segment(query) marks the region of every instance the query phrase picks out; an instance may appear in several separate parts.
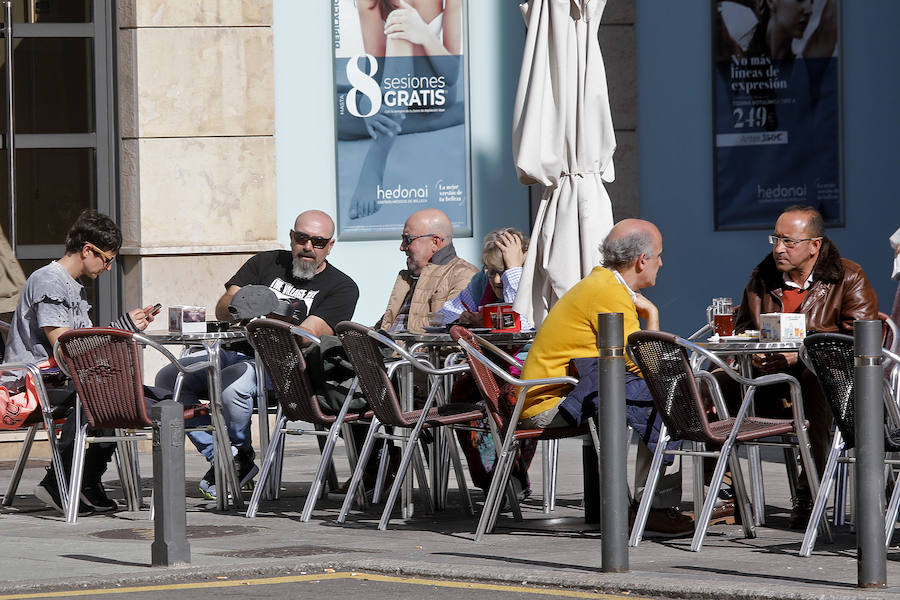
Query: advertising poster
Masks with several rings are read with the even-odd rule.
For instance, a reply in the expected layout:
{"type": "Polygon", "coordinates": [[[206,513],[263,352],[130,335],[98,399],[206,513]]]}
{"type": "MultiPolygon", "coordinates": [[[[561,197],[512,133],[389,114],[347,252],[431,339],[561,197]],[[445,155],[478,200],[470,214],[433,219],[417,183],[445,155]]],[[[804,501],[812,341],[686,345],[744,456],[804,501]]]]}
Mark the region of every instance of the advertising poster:
{"type": "Polygon", "coordinates": [[[439,208],[448,215],[457,235],[471,235],[465,51],[465,0],[414,0],[414,5],[403,0],[332,0],[332,28],[335,76],[336,143],[338,230],[339,239],[399,239],[406,218],[422,208],[439,208]]]}
{"type": "Polygon", "coordinates": [[[783,209],[792,204],[812,205],[821,212],[827,225],[842,225],[844,217],[841,183],[838,45],[839,0],[715,0],[713,20],[715,172],[715,229],[770,229],[783,209]]]}

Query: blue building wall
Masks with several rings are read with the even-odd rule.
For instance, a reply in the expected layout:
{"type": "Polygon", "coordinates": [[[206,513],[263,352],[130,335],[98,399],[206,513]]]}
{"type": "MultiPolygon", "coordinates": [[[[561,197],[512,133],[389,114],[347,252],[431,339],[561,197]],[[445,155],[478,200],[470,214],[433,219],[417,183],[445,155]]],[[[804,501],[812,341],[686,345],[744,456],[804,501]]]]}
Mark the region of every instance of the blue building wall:
{"type": "MultiPolygon", "coordinates": [[[[655,287],[645,292],[660,307],[662,328],[682,334],[693,332],[705,319],[703,311],[712,296],[733,296],[737,303],[750,271],[770,249],[766,237],[769,231],[714,232],[713,227],[713,185],[710,2],[670,2],[659,0],[637,0],[637,23],[641,216],[660,225],[664,239],[664,264],[655,287]]],[[[843,1],[841,28],[842,103],[845,227],[827,230],[844,256],[862,264],[878,294],[881,310],[889,312],[897,284],[890,280],[892,254],[887,239],[900,225],[900,200],[895,185],[900,166],[898,144],[900,137],[900,82],[896,67],[900,54],[896,33],[900,24],[900,3],[895,0],[843,1]]]]}

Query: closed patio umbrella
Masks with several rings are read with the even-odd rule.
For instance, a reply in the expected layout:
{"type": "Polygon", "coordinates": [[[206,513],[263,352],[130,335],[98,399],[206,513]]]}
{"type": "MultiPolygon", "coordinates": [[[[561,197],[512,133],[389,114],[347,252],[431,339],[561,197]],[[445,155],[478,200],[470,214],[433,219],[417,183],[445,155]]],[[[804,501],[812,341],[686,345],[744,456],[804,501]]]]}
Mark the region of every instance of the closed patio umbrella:
{"type": "Polygon", "coordinates": [[[521,5],[528,29],[514,110],[513,153],[519,179],[525,185],[541,183],[544,189],[514,308],[538,326],[556,301],[600,262],[599,245],[613,225],[612,206],[603,184],[614,180],[613,158],[615,139],[609,104],[605,70],[598,39],[598,27],[607,0],[531,0],[521,5]]]}

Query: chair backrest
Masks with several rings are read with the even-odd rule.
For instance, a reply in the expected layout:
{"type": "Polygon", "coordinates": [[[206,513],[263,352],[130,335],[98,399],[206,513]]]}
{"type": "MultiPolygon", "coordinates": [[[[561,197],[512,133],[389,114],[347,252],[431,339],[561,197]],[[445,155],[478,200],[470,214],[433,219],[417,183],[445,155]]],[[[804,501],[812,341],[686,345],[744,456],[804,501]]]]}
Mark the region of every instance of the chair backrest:
{"type": "Polygon", "coordinates": [[[130,332],[111,328],[86,328],[68,330],[60,336],[58,358],[71,378],[81,403],[87,421],[93,428],[137,428],[150,426],[151,422],[146,409],[141,373],[142,371],[138,345],[130,332]]]}
{"type": "Polygon", "coordinates": [[[705,442],[712,438],[704,403],[685,348],[676,342],[677,335],[655,331],[638,331],[628,336],[628,343],[634,361],[641,370],[644,379],[651,393],[655,406],[673,438],[705,442]]]}
{"type": "MultiPolygon", "coordinates": [[[[470,371],[488,411],[494,418],[501,430],[504,430],[512,415],[512,409],[506,401],[495,376],[487,366],[476,355],[467,353],[470,371]]],[[[450,335],[456,341],[463,340],[483,355],[484,351],[476,336],[468,329],[458,325],[450,327],[450,335]]]]}
{"type": "Polygon", "coordinates": [[[335,330],[347,355],[355,370],[363,393],[376,417],[384,424],[391,425],[405,426],[406,421],[403,416],[399,398],[387,372],[378,342],[368,334],[373,330],[369,327],[348,321],[343,321],[336,325],[335,330]]]}
{"type": "Polygon", "coordinates": [[[852,448],[855,444],[855,413],[854,368],[854,340],[852,336],[834,333],[819,333],[807,336],[803,343],[803,353],[816,375],[835,418],[835,422],[841,433],[847,448],[852,448]]]}
{"type": "Polygon", "coordinates": [[[882,320],[883,325],[882,338],[882,347],[887,348],[893,352],[897,352],[900,335],[900,331],[898,331],[898,326],[888,314],[878,311],[878,318],[882,320]]]}
{"type": "Polygon", "coordinates": [[[327,424],[334,421],[322,412],[307,372],[307,366],[298,343],[298,336],[291,331],[291,324],[271,319],[257,319],[249,323],[246,328],[249,340],[266,370],[284,415],[291,421],[304,421],[316,424],[327,424]]]}

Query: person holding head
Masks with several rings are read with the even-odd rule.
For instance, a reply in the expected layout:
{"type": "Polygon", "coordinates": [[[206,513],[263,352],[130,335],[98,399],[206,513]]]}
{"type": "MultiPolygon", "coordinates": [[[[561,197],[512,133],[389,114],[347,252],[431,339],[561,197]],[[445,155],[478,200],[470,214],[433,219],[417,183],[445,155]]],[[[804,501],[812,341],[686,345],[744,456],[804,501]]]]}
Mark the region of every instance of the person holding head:
{"type": "MultiPolygon", "coordinates": [[[[760,330],[760,315],[766,313],[805,313],[807,332],[833,332],[853,335],[853,321],[860,319],[877,319],[878,307],[877,296],[861,267],[856,263],[841,256],[833,242],[826,236],[822,216],[814,207],[802,205],[793,205],[786,208],[776,221],[773,234],[768,237],[773,249],[752,272],[735,317],[735,333],[749,329],[760,330]]],[[[753,356],[753,367],[759,374],[788,373],[797,378],[801,386],[805,416],[809,422],[809,433],[812,453],[818,472],[823,469],[828,451],[832,414],[815,375],[800,362],[797,353],[777,353],[753,356]]],[[[790,417],[789,390],[785,385],[761,387],[755,395],[757,415],[790,417]]],[[[812,504],[810,491],[803,473],[789,522],[790,528],[806,528],[812,504]]],[[[732,411],[740,403],[740,391],[726,377],[717,377],[732,411]]]]}
{"type": "MultiPolygon", "coordinates": [[[[515,299],[529,242],[528,237],[522,232],[513,228],[500,228],[487,234],[484,239],[482,251],[483,269],[474,276],[467,287],[455,297],[447,301],[440,310],[444,323],[458,322],[464,325],[481,325],[482,319],[479,308],[488,304],[500,302],[512,303],[515,299]]],[[[532,329],[531,323],[522,323],[522,329],[532,329]]]]}
{"type": "MultiPolygon", "coordinates": [[[[332,335],[337,322],[351,319],[359,296],[358,288],[353,280],[326,260],[335,243],[333,221],[324,211],[310,210],[299,214],[290,233],[290,250],[273,250],[260,253],[250,258],[225,284],[225,292],[215,305],[216,318],[223,321],[234,321],[228,308],[237,292],[246,285],[263,285],[273,290],[278,298],[291,301],[294,309],[291,321],[301,328],[317,336],[332,335]]],[[[227,424],[239,479],[242,485],[249,481],[258,471],[251,442],[250,421],[258,385],[253,361],[247,354],[224,348],[221,353],[224,416],[227,424]]],[[[184,377],[182,396],[189,398],[208,394],[206,376],[193,374],[184,377]]],[[[189,432],[189,438],[208,461],[213,459],[213,438],[207,431],[189,432]]],[[[179,371],[173,366],[166,366],[156,375],[156,386],[172,389],[179,371]]],[[[214,470],[211,466],[200,482],[200,490],[208,500],[216,497],[214,470]]],[[[183,360],[189,361],[205,360],[205,354],[183,360]]]]}
{"type": "Polygon", "coordinates": [[[407,268],[399,272],[385,311],[375,328],[391,331],[406,330],[421,334],[428,323],[428,314],[439,311],[448,299],[456,297],[468,284],[474,275],[479,271],[477,267],[457,256],[452,241],[452,226],[447,215],[438,209],[428,208],[413,213],[405,223],[401,239],[400,250],[406,254],[407,268]]]}
{"type": "MultiPolygon", "coordinates": [[[[615,225],[601,245],[603,265],[594,268],[591,273],[567,292],[551,309],[538,331],[524,364],[522,379],[532,379],[567,376],[572,361],[579,380],[578,386],[554,385],[535,386],[526,393],[520,424],[525,428],[539,428],[577,426],[598,412],[597,337],[597,313],[623,313],[624,338],[641,328],[640,319],[644,319],[646,330],[659,330],[659,309],[639,291],[655,285],[657,274],[662,264],[662,235],[654,224],[644,220],[626,218],[615,225]]],[[[627,421],[641,436],[635,481],[645,482],[661,421],[653,409],[652,398],[639,369],[629,358],[626,362],[625,387],[627,421]]],[[[693,528],[692,520],[675,509],[658,493],[648,519],[647,530],[663,534],[676,535],[690,533],[693,528]]],[[[680,485],[673,492],[680,496],[680,485]]]]}
{"type": "MultiPolygon", "coordinates": [[[[18,300],[9,332],[4,360],[10,363],[39,363],[52,357],[53,346],[62,334],[71,329],[93,326],[89,314],[91,306],[87,301],[84,287],[79,280],[83,278],[93,279],[110,270],[123,241],[119,227],[108,217],[90,208],[81,213],[67,233],[64,256],[37,270],[28,277],[18,300]]],[[[118,509],[117,503],[108,497],[100,481],[115,448],[115,443],[95,443],[86,449],[80,500],[81,508],[87,511],[107,512],[118,509]]],[[[35,490],[35,496],[62,513],[62,502],[55,475],[49,466],[47,473],[35,490]]],[[[142,331],[153,319],[153,305],[132,310],[110,325],[132,331],[142,331]]],[[[60,440],[60,450],[67,479],[72,464],[75,427],[74,418],[65,420],[60,440]]],[[[48,388],[49,400],[53,406],[74,407],[75,389],[70,385],[48,388]]]]}

